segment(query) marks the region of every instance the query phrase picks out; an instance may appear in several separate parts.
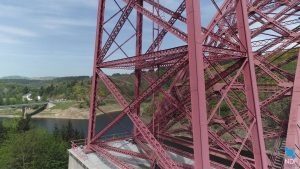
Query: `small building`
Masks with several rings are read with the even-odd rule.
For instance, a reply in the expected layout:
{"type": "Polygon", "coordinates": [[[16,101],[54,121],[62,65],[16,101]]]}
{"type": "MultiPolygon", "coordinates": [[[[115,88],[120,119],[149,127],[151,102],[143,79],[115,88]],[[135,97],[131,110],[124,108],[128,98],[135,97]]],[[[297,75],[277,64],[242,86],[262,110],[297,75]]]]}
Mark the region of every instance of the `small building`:
{"type": "Polygon", "coordinates": [[[31,97],[32,94],[30,93],[26,93],[28,94],[23,95],[22,98],[23,101],[32,101],[33,99],[31,97]]]}
{"type": "Polygon", "coordinates": [[[32,94],[30,93],[28,93],[22,96],[22,98],[23,101],[33,101],[34,99],[38,101],[41,101],[42,99],[42,97],[41,96],[37,96],[34,98],[32,98],[32,94]]]}

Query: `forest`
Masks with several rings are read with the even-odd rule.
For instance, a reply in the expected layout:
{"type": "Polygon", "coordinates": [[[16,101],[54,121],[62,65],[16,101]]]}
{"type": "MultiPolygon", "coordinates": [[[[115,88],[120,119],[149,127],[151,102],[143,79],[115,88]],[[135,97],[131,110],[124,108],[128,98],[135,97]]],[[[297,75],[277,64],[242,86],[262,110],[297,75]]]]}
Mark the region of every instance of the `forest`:
{"type": "MultiPolygon", "coordinates": [[[[19,104],[28,102],[28,100],[24,100],[22,97],[30,92],[32,100],[37,103],[37,96],[41,96],[41,101],[57,100],[62,99],[66,100],[83,101],[89,101],[90,88],[91,84],[91,78],[87,76],[77,76],[75,77],[66,77],[54,78],[50,80],[43,80],[21,79],[0,79],[0,105],[8,105],[19,104]]],[[[128,77],[132,75],[126,75],[116,74],[109,77],[114,81],[124,87],[120,89],[126,92],[131,96],[133,95],[133,79],[128,77]]],[[[104,97],[108,95],[108,91],[101,82],[99,88],[99,95],[104,97]]]]}
{"type": "Polygon", "coordinates": [[[41,80],[19,79],[0,79],[0,105],[6,105],[19,104],[28,102],[28,100],[24,100],[23,95],[30,93],[33,101],[37,103],[37,96],[41,97],[41,101],[53,100],[57,99],[76,100],[84,100],[88,98],[90,87],[90,78],[87,76],[83,76],[81,77],[69,77],[57,78],[50,80],[41,80]]]}
{"type": "MultiPolygon", "coordinates": [[[[0,120],[0,169],[42,169],[64,169],[68,167],[68,154],[67,150],[71,148],[70,141],[84,138],[83,134],[73,128],[71,121],[67,125],[60,128],[56,127],[53,132],[49,132],[45,129],[36,127],[31,124],[30,119],[15,118],[9,119],[0,120]]],[[[16,79],[6,78],[0,79],[0,105],[8,105],[26,103],[31,101],[23,100],[23,96],[29,93],[31,94],[32,102],[38,102],[35,96],[41,96],[42,100],[40,102],[44,101],[59,100],[83,101],[87,107],[88,106],[91,84],[91,77],[85,76],[79,76],[75,77],[66,77],[47,79],[32,79],[20,78],[16,79]]],[[[133,87],[134,75],[129,75],[115,74],[108,77],[118,85],[121,92],[125,93],[129,97],[133,97],[133,87]]],[[[99,87],[99,96],[104,98],[100,104],[109,104],[114,102],[104,84],[100,82],[99,87]]]]}
{"type": "Polygon", "coordinates": [[[80,139],[84,137],[83,134],[73,128],[72,124],[70,121],[67,125],[60,128],[56,127],[52,133],[50,133],[44,129],[35,127],[30,124],[30,119],[14,119],[6,119],[0,122],[0,168],[3,169],[54,169],[68,169],[68,154],[67,149],[71,148],[70,141],[80,139]]]}
{"type": "MultiPolygon", "coordinates": [[[[0,78],[0,105],[10,105],[21,104],[31,102],[59,101],[62,100],[67,101],[71,101],[80,102],[78,108],[88,108],[89,104],[91,85],[91,77],[85,76],[64,77],[54,78],[56,77],[48,78],[32,79],[12,76],[14,77],[0,78]],[[30,102],[22,97],[30,92],[32,100],[30,102]],[[37,96],[40,96],[41,100],[37,100],[37,96]]],[[[132,100],[134,96],[134,86],[135,74],[123,74],[115,73],[117,74],[110,75],[109,79],[114,82],[117,87],[120,91],[125,97],[128,101],[132,100]]],[[[115,100],[106,87],[100,79],[98,87],[98,94],[99,98],[98,104],[101,106],[107,105],[108,106],[113,106],[117,104],[115,100]]],[[[148,98],[142,106],[147,111],[152,107],[150,102],[152,98],[148,98]]],[[[153,78],[157,77],[157,72],[150,72],[147,74],[153,78]]],[[[148,84],[142,83],[141,90],[145,90],[148,84]]],[[[160,74],[166,70],[162,69],[161,68],[160,74]]],[[[170,85],[168,82],[166,85],[170,85]]]]}

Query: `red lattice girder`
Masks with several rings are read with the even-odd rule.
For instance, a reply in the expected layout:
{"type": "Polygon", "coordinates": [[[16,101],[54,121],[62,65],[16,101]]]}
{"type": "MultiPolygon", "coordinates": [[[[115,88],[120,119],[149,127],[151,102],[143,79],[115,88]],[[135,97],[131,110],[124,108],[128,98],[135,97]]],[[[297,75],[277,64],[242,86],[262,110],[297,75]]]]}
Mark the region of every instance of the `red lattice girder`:
{"type": "Polygon", "coordinates": [[[130,168],[135,167],[112,154],[119,153],[134,158],[141,158],[148,161],[152,168],[211,168],[245,168],[249,169],[284,168],[284,146],[294,147],[298,156],[300,152],[296,134],[299,130],[297,102],[298,72],[299,63],[297,51],[300,35],[299,8],[300,0],[223,0],[221,6],[214,0],[204,1],[210,4],[216,12],[207,26],[201,25],[201,16],[207,15],[199,10],[200,0],[116,0],[112,1],[100,0],[99,4],[93,76],[90,109],[88,148],[106,158],[120,168],[130,168]],[[113,99],[122,107],[122,111],[106,126],[95,134],[96,110],[102,110],[99,106],[99,99],[113,99]],[[127,115],[133,124],[133,129],[127,137],[108,138],[103,136],[120,122],[127,115]],[[139,153],[130,150],[111,146],[113,142],[123,139],[132,139],[132,144],[140,149],[139,153]],[[127,78],[118,79],[109,77],[110,70],[116,72],[131,71],[127,78]],[[192,160],[189,164],[177,161],[170,157],[170,152],[192,160]],[[110,93],[104,97],[99,97],[99,86],[104,85],[110,93]],[[133,83],[133,95],[128,96],[129,91],[123,83],[133,83]],[[145,105],[151,108],[150,112],[146,112],[145,105]]]}

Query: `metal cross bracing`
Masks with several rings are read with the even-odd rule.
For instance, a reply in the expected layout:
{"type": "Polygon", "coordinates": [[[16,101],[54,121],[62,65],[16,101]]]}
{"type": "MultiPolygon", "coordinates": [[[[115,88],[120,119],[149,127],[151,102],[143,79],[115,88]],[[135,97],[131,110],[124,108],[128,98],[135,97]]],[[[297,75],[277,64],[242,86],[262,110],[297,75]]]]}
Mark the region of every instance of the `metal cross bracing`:
{"type": "MultiPolygon", "coordinates": [[[[288,168],[284,163],[284,147],[294,148],[296,156],[300,157],[300,66],[298,49],[300,36],[300,0],[223,0],[219,1],[181,0],[99,0],[91,99],[87,149],[106,158],[118,168],[139,168],[128,161],[113,155],[117,153],[148,161],[151,168],[195,168],[199,169],[220,168],[243,168],[247,169],[288,168]],[[96,131],[96,114],[103,99],[99,91],[104,85],[110,94],[105,96],[114,100],[124,109],[115,117],[101,131],[96,131]],[[106,134],[126,116],[132,121],[133,129],[128,136],[108,139],[106,134]],[[110,143],[131,138],[140,151],[127,150],[114,146],[110,143]],[[123,82],[118,82],[108,75],[114,72],[129,73],[123,82]],[[208,8],[214,14],[210,17],[199,9],[208,8]],[[129,95],[125,83],[132,83],[133,92],[129,95]],[[175,154],[190,160],[184,162],[172,157],[175,154]],[[151,107],[146,111],[145,106],[151,107]]],[[[295,158],[295,163],[300,164],[299,158],[295,158]]]]}

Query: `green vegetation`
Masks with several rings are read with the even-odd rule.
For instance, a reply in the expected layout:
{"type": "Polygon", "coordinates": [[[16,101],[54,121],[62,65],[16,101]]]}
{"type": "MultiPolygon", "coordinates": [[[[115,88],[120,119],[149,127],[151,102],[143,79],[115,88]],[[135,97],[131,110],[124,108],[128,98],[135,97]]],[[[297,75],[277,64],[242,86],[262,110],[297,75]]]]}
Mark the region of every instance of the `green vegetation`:
{"type": "Polygon", "coordinates": [[[73,101],[69,101],[67,102],[62,102],[56,103],[54,107],[50,108],[52,109],[56,109],[65,110],[72,106],[79,106],[76,104],[78,103],[73,101]]]}
{"type": "Polygon", "coordinates": [[[30,98],[31,98],[33,102],[37,102],[38,100],[37,96],[41,96],[42,100],[39,101],[54,100],[58,100],[62,99],[67,100],[74,100],[79,101],[88,100],[89,96],[90,86],[90,78],[86,76],[78,77],[70,77],[58,78],[51,80],[39,80],[17,79],[0,79],[0,105],[8,105],[26,103],[29,101],[25,99],[24,100],[23,96],[29,93],[31,94],[30,98]]]}
{"type": "MultiPolygon", "coordinates": [[[[21,77],[14,79],[0,79],[0,105],[7,105],[27,103],[31,101],[29,101],[23,98],[24,95],[30,93],[33,100],[31,102],[41,102],[50,100],[52,101],[56,101],[55,106],[50,109],[52,110],[57,109],[62,110],[66,110],[71,107],[82,108],[88,108],[89,104],[91,85],[91,78],[86,76],[80,76],[78,77],[66,77],[49,79],[43,80],[21,79],[21,77]],[[42,100],[37,100],[37,96],[41,96],[42,100]]],[[[134,86],[135,74],[114,74],[109,77],[116,85],[122,94],[129,101],[133,100],[134,94],[134,86]]],[[[111,111],[120,110],[120,107],[101,80],[98,87],[98,105],[100,105],[104,111],[111,111]]],[[[150,110],[153,105],[151,105],[151,97],[145,101],[147,102],[142,105],[145,110],[150,110]]],[[[20,111],[12,110],[11,111],[5,110],[4,114],[0,109],[1,114],[13,115],[21,113],[20,111]]],[[[141,89],[142,91],[146,89],[147,85],[143,81],[141,89]]],[[[155,76],[155,72],[153,73],[149,73],[149,75],[155,76]]],[[[170,85],[168,84],[163,87],[165,88],[170,85]]]]}
{"type": "Polygon", "coordinates": [[[11,119],[0,122],[0,169],[5,169],[66,169],[68,165],[68,156],[67,149],[70,148],[70,140],[74,140],[79,139],[84,137],[79,132],[73,129],[71,122],[68,123],[68,125],[61,128],[60,129],[56,127],[53,133],[54,134],[50,133],[43,129],[31,127],[30,124],[30,120],[18,119],[11,119]]]}

